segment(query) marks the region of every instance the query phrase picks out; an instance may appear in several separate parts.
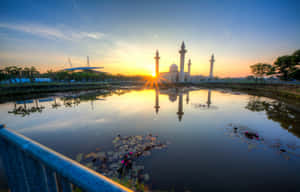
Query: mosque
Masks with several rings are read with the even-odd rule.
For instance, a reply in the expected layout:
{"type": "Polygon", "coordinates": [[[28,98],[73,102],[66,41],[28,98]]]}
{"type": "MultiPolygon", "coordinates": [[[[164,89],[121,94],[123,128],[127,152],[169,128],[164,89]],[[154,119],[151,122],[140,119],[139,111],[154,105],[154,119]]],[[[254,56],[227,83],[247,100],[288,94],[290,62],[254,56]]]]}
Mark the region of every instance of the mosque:
{"type": "Polygon", "coordinates": [[[179,50],[180,58],[180,70],[176,64],[172,64],[169,68],[169,72],[159,72],[159,60],[160,58],[158,50],[156,52],[156,56],[154,57],[156,66],[155,67],[155,74],[156,78],[160,78],[161,77],[173,83],[180,82],[180,83],[187,82],[195,81],[203,79],[213,79],[213,68],[215,60],[214,58],[214,54],[212,54],[210,62],[210,72],[208,77],[202,76],[201,75],[195,76],[191,76],[191,68],[192,62],[191,64],[191,59],[188,60],[187,68],[187,72],[184,71],[185,65],[185,55],[187,52],[184,42],[182,42],[181,49],[179,50]]]}

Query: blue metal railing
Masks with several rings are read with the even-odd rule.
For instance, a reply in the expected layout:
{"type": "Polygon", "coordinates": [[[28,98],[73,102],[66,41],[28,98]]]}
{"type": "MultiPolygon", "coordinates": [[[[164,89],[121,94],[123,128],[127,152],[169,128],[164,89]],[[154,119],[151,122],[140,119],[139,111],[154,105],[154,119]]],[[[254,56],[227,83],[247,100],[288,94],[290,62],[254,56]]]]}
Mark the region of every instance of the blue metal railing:
{"type": "Polygon", "coordinates": [[[75,186],[86,192],[129,192],[131,190],[88,168],[30,139],[10,129],[6,128],[2,125],[0,125],[0,151],[3,159],[5,170],[8,180],[8,184],[11,191],[12,192],[72,192],[75,186]]]}

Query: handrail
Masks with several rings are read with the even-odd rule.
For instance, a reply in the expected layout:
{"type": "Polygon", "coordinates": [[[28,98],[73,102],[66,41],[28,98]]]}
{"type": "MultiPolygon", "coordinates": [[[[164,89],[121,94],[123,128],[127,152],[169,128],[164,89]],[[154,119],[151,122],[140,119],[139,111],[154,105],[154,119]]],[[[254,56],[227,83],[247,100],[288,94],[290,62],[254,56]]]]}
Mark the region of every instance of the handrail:
{"type": "MultiPolygon", "coordinates": [[[[10,185],[23,185],[23,191],[31,191],[33,180],[42,180],[38,182],[40,186],[39,190],[42,191],[58,191],[58,188],[63,188],[63,191],[72,191],[69,183],[71,183],[83,190],[89,192],[130,192],[131,190],[94,171],[88,168],[83,166],[75,161],[58,153],[8,128],[0,128],[0,147],[4,161],[6,165],[6,170],[8,177],[15,177],[8,180],[13,180],[10,185]],[[55,181],[58,177],[62,181],[55,181]],[[56,177],[52,177],[55,172],[56,177]],[[19,184],[15,182],[19,180],[19,184]],[[65,187],[67,182],[68,187],[65,187]],[[36,171],[32,170],[34,167],[36,171]]],[[[16,189],[11,191],[18,191],[18,187],[15,186],[16,189]]]]}

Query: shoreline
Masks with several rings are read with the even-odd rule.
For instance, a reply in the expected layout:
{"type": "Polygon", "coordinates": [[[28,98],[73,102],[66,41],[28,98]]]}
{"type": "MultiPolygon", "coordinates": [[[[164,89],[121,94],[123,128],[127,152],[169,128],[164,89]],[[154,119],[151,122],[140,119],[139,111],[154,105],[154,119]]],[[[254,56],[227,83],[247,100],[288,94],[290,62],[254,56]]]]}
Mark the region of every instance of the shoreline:
{"type": "MultiPolygon", "coordinates": [[[[128,86],[137,86],[144,87],[145,82],[83,82],[79,83],[40,83],[18,84],[10,84],[0,85],[0,102],[12,101],[13,100],[35,96],[43,96],[55,93],[62,92],[83,91],[90,90],[113,89],[124,88],[128,86]]],[[[232,83],[204,82],[206,83],[200,82],[202,83],[186,83],[168,84],[164,83],[159,85],[161,89],[167,88],[186,87],[190,87],[192,86],[202,88],[219,88],[230,89],[248,93],[252,95],[263,96],[275,99],[292,102],[298,106],[300,106],[300,85],[286,84],[266,84],[244,83],[232,83]]]]}

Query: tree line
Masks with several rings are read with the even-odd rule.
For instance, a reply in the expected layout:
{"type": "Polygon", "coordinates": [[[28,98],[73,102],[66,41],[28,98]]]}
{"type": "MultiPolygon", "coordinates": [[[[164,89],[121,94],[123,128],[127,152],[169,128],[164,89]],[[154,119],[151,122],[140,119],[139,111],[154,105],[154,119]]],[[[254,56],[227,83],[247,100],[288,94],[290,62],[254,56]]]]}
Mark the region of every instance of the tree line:
{"type": "Polygon", "coordinates": [[[23,81],[16,81],[16,79],[26,78],[30,80],[30,82],[35,82],[36,77],[37,78],[48,78],[52,80],[52,81],[69,82],[75,81],[80,82],[103,81],[109,80],[110,81],[128,81],[130,80],[135,81],[144,80],[150,77],[145,76],[127,76],[118,74],[116,75],[111,74],[102,72],[98,72],[86,70],[77,72],[65,71],[59,71],[53,72],[55,71],[50,70],[45,73],[41,73],[34,67],[25,67],[25,68],[14,66],[9,66],[2,69],[0,69],[0,81],[9,81],[10,83],[14,82],[18,82],[20,83],[23,81]]]}
{"type": "Polygon", "coordinates": [[[35,81],[33,80],[40,75],[40,73],[34,66],[30,67],[25,67],[25,68],[14,66],[9,66],[2,69],[0,69],[0,81],[7,80],[9,80],[11,83],[14,79],[21,78],[28,78],[31,82],[35,81]]]}
{"type": "Polygon", "coordinates": [[[276,76],[283,80],[287,81],[288,80],[294,80],[292,79],[300,80],[300,50],[295,51],[292,55],[286,55],[278,57],[273,64],[263,63],[258,63],[250,66],[251,71],[256,78],[262,78],[270,76],[276,76]]]}

